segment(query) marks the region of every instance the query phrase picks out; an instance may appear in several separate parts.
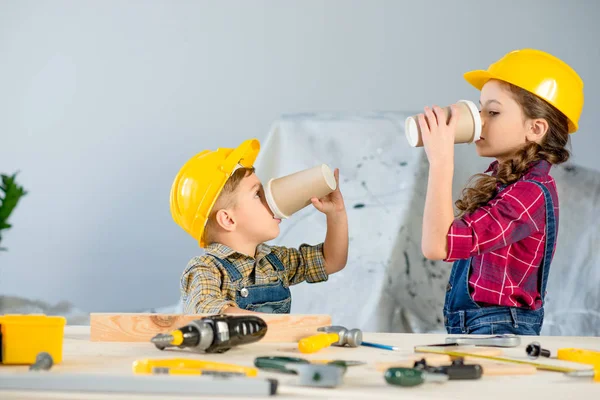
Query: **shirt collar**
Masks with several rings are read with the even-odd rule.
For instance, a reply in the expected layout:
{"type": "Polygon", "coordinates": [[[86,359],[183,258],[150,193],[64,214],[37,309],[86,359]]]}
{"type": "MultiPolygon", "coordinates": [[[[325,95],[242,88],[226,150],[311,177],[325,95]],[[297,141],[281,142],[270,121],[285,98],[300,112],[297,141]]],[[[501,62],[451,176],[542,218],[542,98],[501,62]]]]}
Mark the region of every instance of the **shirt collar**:
{"type": "Polygon", "coordinates": [[[485,171],[485,173],[492,172],[496,172],[498,164],[499,164],[497,160],[496,160],[492,162],[485,171]]]}
{"type": "MultiPolygon", "coordinates": [[[[548,175],[551,168],[551,164],[545,160],[540,160],[530,164],[529,168],[527,169],[526,174],[531,174],[535,176],[541,176],[548,175]]],[[[496,160],[490,164],[485,173],[492,172],[492,175],[496,175],[499,164],[497,160],[496,160]]]]}
{"type": "MultiPolygon", "coordinates": [[[[204,251],[209,254],[217,257],[222,259],[230,257],[234,255],[242,255],[248,258],[248,255],[242,254],[234,250],[228,246],[220,243],[211,243],[204,251]]],[[[257,259],[261,258],[265,256],[271,252],[271,247],[263,243],[262,243],[257,246],[256,256],[257,259]]]]}
{"type": "Polygon", "coordinates": [[[223,244],[217,243],[211,243],[205,250],[206,253],[215,256],[219,258],[225,258],[229,257],[233,255],[238,252],[223,244]]]}

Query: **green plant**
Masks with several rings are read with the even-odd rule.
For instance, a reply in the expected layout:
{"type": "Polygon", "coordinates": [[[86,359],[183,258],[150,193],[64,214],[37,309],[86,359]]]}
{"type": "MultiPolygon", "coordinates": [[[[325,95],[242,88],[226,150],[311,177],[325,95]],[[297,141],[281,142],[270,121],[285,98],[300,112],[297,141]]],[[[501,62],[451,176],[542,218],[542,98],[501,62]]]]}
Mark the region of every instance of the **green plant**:
{"type": "MultiPolygon", "coordinates": [[[[22,196],[26,195],[27,193],[23,188],[16,183],[16,177],[17,173],[15,173],[11,176],[5,175],[1,175],[0,192],[0,242],[2,238],[2,231],[11,228],[11,226],[7,221],[12,212],[17,205],[22,196]]],[[[7,249],[0,247],[0,251],[7,249]]]]}

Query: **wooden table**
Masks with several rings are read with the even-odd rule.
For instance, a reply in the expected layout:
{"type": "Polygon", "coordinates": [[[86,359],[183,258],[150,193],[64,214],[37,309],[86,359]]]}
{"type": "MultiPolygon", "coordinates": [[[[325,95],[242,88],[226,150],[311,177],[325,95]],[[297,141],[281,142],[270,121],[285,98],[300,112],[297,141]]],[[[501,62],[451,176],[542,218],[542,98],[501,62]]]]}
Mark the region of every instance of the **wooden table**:
{"type": "MultiPolygon", "coordinates": [[[[570,378],[561,373],[540,371],[532,375],[514,376],[483,376],[480,380],[466,381],[451,381],[440,384],[430,383],[411,388],[390,386],[384,381],[383,373],[376,370],[374,363],[401,360],[411,353],[414,346],[444,342],[445,335],[376,333],[364,333],[364,340],[398,346],[406,351],[395,352],[367,347],[351,348],[331,347],[307,356],[299,353],[295,343],[259,343],[235,348],[224,354],[209,355],[180,351],[161,352],[148,343],[89,342],[89,327],[67,326],[65,330],[64,353],[64,362],[53,367],[51,373],[72,372],[85,372],[131,374],[132,361],[145,358],[196,357],[229,363],[252,366],[255,356],[272,355],[287,355],[318,359],[341,359],[366,361],[368,365],[350,367],[345,376],[343,386],[333,389],[298,387],[290,384],[294,376],[260,371],[259,376],[277,378],[280,384],[278,394],[270,398],[291,399],[319,399],[323,398],[364,399],[459,399],[553,399],[600,399],[600,383],[594,383],[590,378],[570,378]]],[[[526,359],[524,347],[535,339],[554,354],[558,348],[573,347],[600,350],[600,337],[545,337],[533,338],[523,337],[521,347],[503,350],[505,355],[526,359]]],[[[45,393],[25,391],[0,391],[0,399],[102,399],[113,397],[130,399],[159,398],[154,396],[90,393],[45,393]]],[[[31,374],[26,366],[0,366],[0,373],[20,371],[31,374]]],[[[543,359],[549,363],[562,364],[562,361],[543,359]]],[[[192,398],[188,396],[179,397],[168,396],[169,399],[192,398]]]]}

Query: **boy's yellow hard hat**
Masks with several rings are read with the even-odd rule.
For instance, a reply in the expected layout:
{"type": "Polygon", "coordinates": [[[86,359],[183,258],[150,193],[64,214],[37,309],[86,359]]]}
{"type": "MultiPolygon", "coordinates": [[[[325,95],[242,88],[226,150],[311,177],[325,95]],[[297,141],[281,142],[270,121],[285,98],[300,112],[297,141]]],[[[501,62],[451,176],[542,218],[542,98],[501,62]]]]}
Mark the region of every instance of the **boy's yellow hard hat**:
{"type": "Polygon", "coordinates": [[[507,82],[526,90],[545,100],[565,115],[569,122],[569,134],[578,130],[578,124],[584,102],[583,81],[571,67],[557,57],[543,51],[532,49],[523,49],[510,52],[484,70],[471,71],[464,74],[465,79],[476,88],[481,90],[485,83],[491,79],[495,79],[507,82]]]}
{"type": "Polygon", "coordinates": [[[200,247],[205,247],[203,236],[206,223],[213,207],[226,182],[237,168],[238,165],[248,168],[252,167],[255,160],[260,150],[260,142],[254,138],[245,141],[235,149],[229,148],[220,148],[214,151],[208,150],[202,151],[187,161],[178,173],[172,185],[170,195],[170,206],[171,214],[175,222],[199,242],[200,247]]]}

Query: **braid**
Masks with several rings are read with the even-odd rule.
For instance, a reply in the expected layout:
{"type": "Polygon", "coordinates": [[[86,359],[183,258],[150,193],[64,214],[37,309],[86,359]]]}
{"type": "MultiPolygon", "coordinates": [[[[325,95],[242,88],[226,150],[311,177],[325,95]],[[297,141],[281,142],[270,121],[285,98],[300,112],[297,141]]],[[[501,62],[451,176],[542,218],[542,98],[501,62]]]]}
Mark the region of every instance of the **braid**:
{"type": "Polygon", "coordinates": [[[497,184],[508,185],[520,180],[534,162],[544,160],[554,165],[565,162],[570,158],[570,153],[566,148],[568,141],[568,121],[566,116],[544,100],[525,90],[510,84],[506,84],[517,101],[522,107],[526,117],[531,119],[538,118],[545,118],[549,125],[548,131],[540,144],[533,142],[527,142],[511,159],[499,163],[495,176],[484,174],[477,174],[472,177],[468,185],[462,192],[462,198],[456,201],[455,205],[459,211],[458,216],[471,213],[487,203],[497,195],[497,184]]]}

